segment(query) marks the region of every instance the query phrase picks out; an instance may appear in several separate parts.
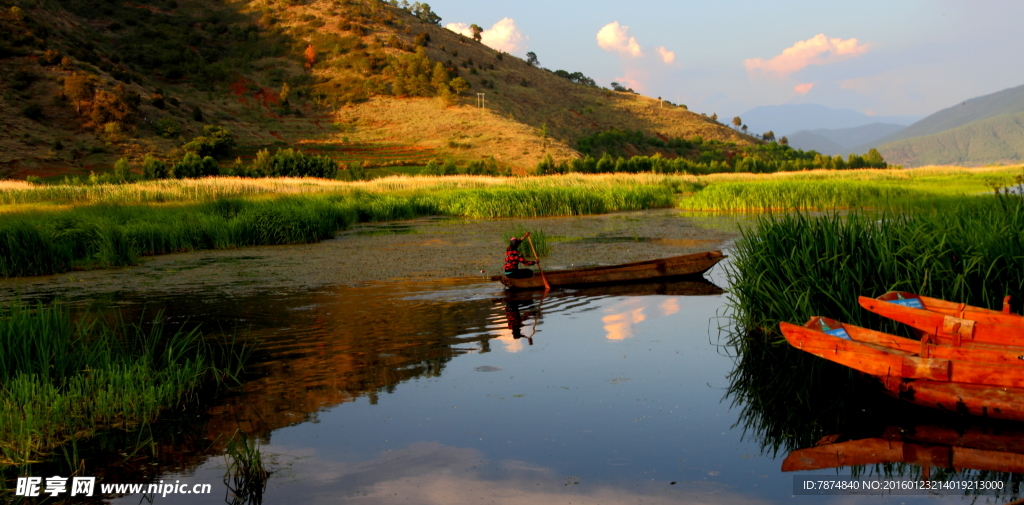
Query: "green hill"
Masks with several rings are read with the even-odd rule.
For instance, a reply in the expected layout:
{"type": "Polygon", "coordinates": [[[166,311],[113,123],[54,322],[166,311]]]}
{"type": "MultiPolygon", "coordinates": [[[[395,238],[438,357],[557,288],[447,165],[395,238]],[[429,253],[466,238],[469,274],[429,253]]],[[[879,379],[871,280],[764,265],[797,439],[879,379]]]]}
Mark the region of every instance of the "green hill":
{"type": "Polygon", "coordinates": [[[878,148],[888,162],[908,166],[939,165],[953,164],[970,166],[1001,162],[1018,162],[1024,158],[1024,111],[1011,114],[1006,114],[974,122],[934,134],[922,136],[886,143],[878,148]]]}
{"type": "Polygon", "coordinates": [[[865,152],[872,147],[877,147],[887,143],[910,138],[931,135],[979,121],[1004,115],[1024,112],[1024,85],[1007,89],[994,93],[970,99],[961,103],[937,112],[895,133],[886,136],[859,147],[857,152],[865,152]]]}
{"type": "Polygon", "coordinates": [[[568,72],[555,73],[440,27],[438,15],[417,4],[407,10],[376,0],[306,0],[213,2],[201,0],[0,0],[0,99],[5,128],[0,129],[0,177],[47,176],[108,170],[115,159],[127,156],[133,164],[149,153],[169,160],[181,156],[183,146],[211,124],[227,127],[235,134],[238,156],[250,156],[257,148],[284,145],[326,153],[339,160],[370,161],[377,166],[423,164],[426,159],[449,158],[464,162],[491,157],[517,170],[531,168],[548,154],[557,160],[575,157],[577,139],[610,129],[639,130],[651,136],[701,138],[750,145],[758,141],[684,108],[639,95],[598,88],[568,72]],[[476,108],[477,93],[485,93],[487,109],[476,108]]]}

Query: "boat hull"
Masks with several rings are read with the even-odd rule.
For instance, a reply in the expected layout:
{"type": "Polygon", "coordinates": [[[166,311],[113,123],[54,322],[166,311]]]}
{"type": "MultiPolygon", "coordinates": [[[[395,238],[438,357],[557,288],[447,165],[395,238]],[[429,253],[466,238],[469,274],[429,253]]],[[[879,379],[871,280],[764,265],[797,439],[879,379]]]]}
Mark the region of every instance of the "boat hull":
{"type": "MultiPolygon", "coordinates": [[[[550,287],[570,287],[648,281],[701,275],[727,256],[718,251],[711,251],[702,253],[618,265],[569,270],[544,272],[550,287]]],[[[500,281],[506,288],[515,290],[544,289],[544,282],[539,274],[525,279],[516,279],[505,276],[493,276],[491,281],[500,281]]]]}
{"type": "MultiPolygon", "coordinates": [[[[1024,388],[1024,367],[1017,364],[1005,364],[919,356],[916,352],[904,351],[889,347],[843,338],[812,328],[781,322],[780,327],[788,342],[794,347],[823,358],[873,376],[925,380],[976,385],[987,387],[995,386],[1017,388],[1024,388]]],[[[836,322],[849,334],[863,328],[836,322]]],[[[822,319],[813,317],[811,324],[822,319]]]]}
{"type": "Polygon", "coordinates": [[[981,343],[1016,346],[1020,347],[1024,346],[1024,317],[1012,314],[935,299],[908,293],[891,292],[876,298],[859,297],[859,304],[867,310],[887,318],[906,324],[927,335],[934,335],[937,343],[955,346],[970,345],[981,343]],[[918,306],[904,305],[900,303],[913,303],[918,306]]]}
{"type": "Polygon", "coordinates": [[[910,380],[893,377],[879,377],[887,393],[891,396],[921,406],[963,414],[982,417],[1018,421],[1024,421],[1024,388],[1016,387],[993,387],[989,385],[943,382],[924,380],[910,380]]]}

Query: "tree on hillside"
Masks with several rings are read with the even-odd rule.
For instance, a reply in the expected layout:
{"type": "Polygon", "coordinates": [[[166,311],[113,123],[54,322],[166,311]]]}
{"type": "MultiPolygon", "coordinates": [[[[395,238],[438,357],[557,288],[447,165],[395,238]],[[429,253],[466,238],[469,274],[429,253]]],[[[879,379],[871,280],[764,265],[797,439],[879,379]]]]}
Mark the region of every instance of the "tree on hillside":
{"type": "Polygon", "coordinates": [[[737,116],[733,118],[732,123],[734,127],[738,128],[742,125],[742,121],[740,117],[738,116],[737,116]]]}
{"type": "Polygon", "coordinates": [[[762,135],[762,137],[765,141],[769,141],[770,142],[775,140],[775,135],[773,131],[768,131],[762,135]]]}
{"type": "Polygon", "coordinates": [[[870,167],[879,168],[886,168],[887,164],[878,150],[874,148],[871,148],[864,158],[870,167]]]}
{"type": "Polygon", "coordinates": [[[429,4],[416,2],[411,6],[410,11],[411,13],[425,22],[437,25],[440,25],[441,17],[432,11],[429,4]]]}
{"type": "Polygon", "coordinates": [[[711,120],[717,122],[718,118],[717,113],[713,113],[711,117],[711,120]]]}
{"type": "Polygon", "coordinates": [[[456,95],[461,95],[462,92],[467,90],[470,88],[470,84],[464,78],[460,77],[455,77],[449,84],[454,92],[455,90],[456,95]]]}
{"type": "Polygon", "coordinates": [[[743,124],[745,125],[742,125],[741,130],[745,133],[746,133],[748,129],[747,125],[743,124]]]}
{"type": "Polygon", "coordinates": [[[479,26],[475,24],[470,25],[470,29],[473,35],[473,39],[478,42],[481,42],[483,29],[479,26]]]}
{"type": "Polygon", "coordinates": [[[95,92],[95,86],[93,80],[88,76],[80,74],[74,74],[65,78],[64,87],[64,93],[67,97],[76,102],[76,112],[81,113],[81,102],[89,99],[93,97],[95,92]]]}
{"type": "Polygon", "coordinates": [[[789,144],[788,138],[785,136],[784,136],[779,139],[779,144],[786,146],[790,145],[789,144]]]}
{"type": "Polygon", "coordinates": [[[526,53],[527,59],[527,63],[528,65],[535,66],[539,64],[538,58],[536,54],[533,51],[526,53]]]}

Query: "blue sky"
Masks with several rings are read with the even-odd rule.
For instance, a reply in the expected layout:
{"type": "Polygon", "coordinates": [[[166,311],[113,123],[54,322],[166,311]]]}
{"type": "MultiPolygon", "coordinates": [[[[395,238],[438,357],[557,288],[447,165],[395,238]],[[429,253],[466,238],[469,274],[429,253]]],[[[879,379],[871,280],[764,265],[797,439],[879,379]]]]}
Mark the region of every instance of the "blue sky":
{"type": "Polygon", "coordinates": [[[848,108],[874,115],[926,115],[969,98],[1024,84],[1024,1],[865,0],[854,2],[792,1],[727,2],[689,1],[563,1],[475,2],[435,0],[428,3],[447,23],[475,23],[487,29],[506,18],[491,40],[504,40],[513,25],[521,39],[510,52],[522,56],[527,50],[537,53],[542,67],[582,72],[606,86],[613,81],[624,82],[647,95],[687,104],[692,110],[732,117],[761,104],[816,103],[835,108],[848,108]],[[598,42],[598,32],[603,34],[604,48],[598,42]]]}

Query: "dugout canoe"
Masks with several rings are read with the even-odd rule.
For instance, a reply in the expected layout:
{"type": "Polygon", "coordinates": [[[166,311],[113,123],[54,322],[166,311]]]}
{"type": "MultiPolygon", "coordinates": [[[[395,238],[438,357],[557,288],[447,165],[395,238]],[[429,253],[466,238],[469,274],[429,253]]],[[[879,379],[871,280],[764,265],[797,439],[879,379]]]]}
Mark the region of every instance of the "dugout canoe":
{"type": "Polygon", "coordinates": [[[923,335],[931,335],[936,343],[955,346],[972,345],[979,343],[1024,347],[1024,317],[1010,313],[1009,297],[1004,298],[1002,312],[903,292],[890,292],[875,298],[859,297],[859,304],[866,310],[913,327],[923,335]]]}
{"type": "MultiPolygon", "coordinates": [[[[787,341],[796,348],[880,379],[911,379],[917,381],[931,381],[937,383],[958,383],[964,386],[982,386],[993,391],[1002,388],[1024,389],[1024,366],[1014,363],[973,361],[949,358],[966,356],[949,354],[947,358],[921,356],[916,352],[852,339],[851,333],[863,335],[873,331],[825,318],[813,317],[804,327],[784,322],[779,325],[787,341]]],[[[997,356],[986,354],[984,359],[1000,359],[997,356]]]]}
{"type": "MultiPolygon", "coordinates": [[[[701,275],[727,256],[718,251],[709,251],[700,253],[617,265],[568,270],[544,271],[550,287],[571,287],[659,280],[701,275]]],[[[533,277],[525,279],[515,279],[502,275],[490,277],[492,281],[499,281],[508,289],[520,290],[529,289],[542,289],[544,285],[540,275],[536,273],[533,277]]]]}
{"type": "Polygon", "coordinates": [[[850,466],[901,463],[919,465],[924,473],[932,467],[1020,473],[1024,471],[1024,432],[1002,428],[994,431],[991,427],[950,427],[930,425],[918,425],[907,428],[896,426],[889,426],[867,436],[853,438],[838,434],[823,437],[815,446],[795,450],[789,453],[782,464],[782,472],[811,471],[850,466]]]}
{"type": "Polygon", "coordinates": [[[1015,421],[1024,421],[1024,388],[1016,387],[994,387],[987,385],[925,380],[911,380],[894,377],[878,377],[888,395],[921,406],[957,413],[982,417],[1015,421]]]}

